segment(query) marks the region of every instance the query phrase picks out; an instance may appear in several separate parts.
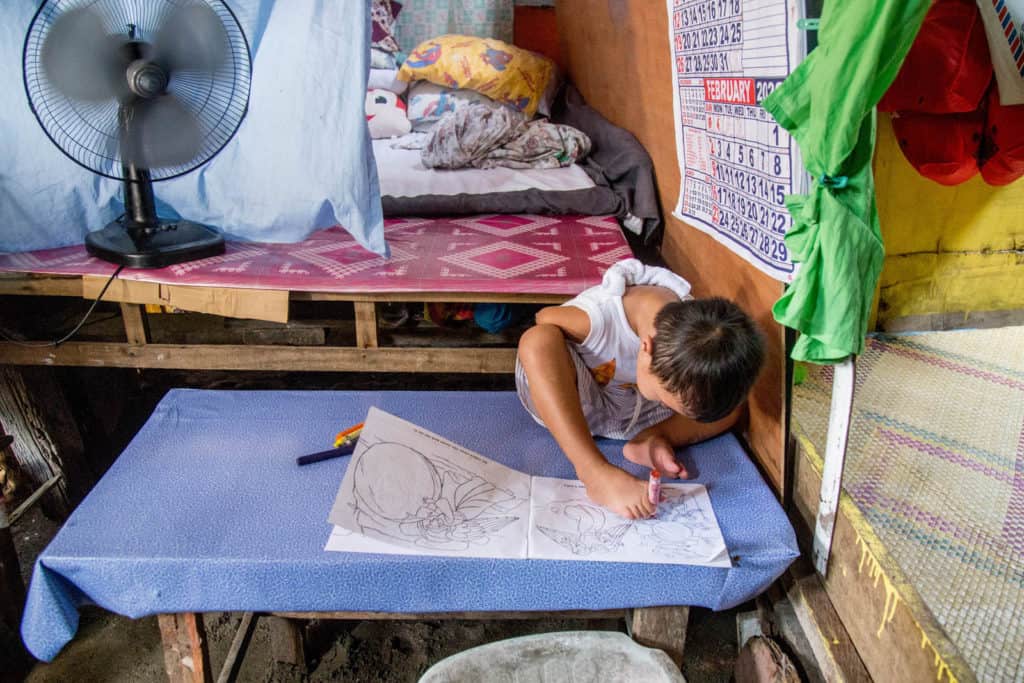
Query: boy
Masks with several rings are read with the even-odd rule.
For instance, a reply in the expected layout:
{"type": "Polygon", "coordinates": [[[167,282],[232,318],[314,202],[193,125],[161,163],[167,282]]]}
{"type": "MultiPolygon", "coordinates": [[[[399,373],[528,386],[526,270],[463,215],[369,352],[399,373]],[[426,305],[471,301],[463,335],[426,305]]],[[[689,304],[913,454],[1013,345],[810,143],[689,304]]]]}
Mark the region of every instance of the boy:
{"type": "Polygon", "coordinates": [[[593,501],[630,520],[650,517],[657,507],[647,499],[647,483],[610,464],[598,449],[591,435],[629,440],[622,451],[625,458],[673,477],[687,477],[687,472],[674,456],[674,448],[713,437],[732,427],[763,362],[763,341],[754,323],[736,304],[721,298],[694,300],[688,283],[667,269],[646,266],[634,259],[616,263],[606,273],[602,282],[561,306],[543,308],[536,316],[536,325],[525,332],[519,343],[516,371],[517,392],[526,410],[552,433],[593,501]]]}

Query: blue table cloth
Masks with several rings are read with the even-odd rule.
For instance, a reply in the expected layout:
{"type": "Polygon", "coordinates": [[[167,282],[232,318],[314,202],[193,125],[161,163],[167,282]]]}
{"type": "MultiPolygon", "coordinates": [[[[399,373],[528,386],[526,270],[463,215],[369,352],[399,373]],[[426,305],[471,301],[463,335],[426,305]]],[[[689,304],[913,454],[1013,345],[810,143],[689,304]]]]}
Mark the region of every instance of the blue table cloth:
{"type": "MultiPolygon", "coordinates": [[[[572,478],[574,471],[549,434],[526,414],[513,392],[356,392],[172,390],[133,440],[36,561],[22,626],[23,639],[34,656],[50,661],[76,633],[79,605],[94,604],[132,618],[159,613],[218,611],[363,611],[406,612],[592,610],[663,605],[698,605],[722,610],[752,598],[778,577],[798,554],[794,533],[780,506],[734,437],[728,434],[682,451],[688,468],[706,486],[734,565],[731,569],[652,564],[446,558],[325,552],[331,526],[326,519],[348,463],[347,457],[298,468],[294,457],[329,447],[336,431],[363,420],[370,406],[377,406],[493,459],[531,474],[572,478]]],[[[598,442],[610,460],[643,477],[647,473],[621,458],[621,441],[598,442]]]]}

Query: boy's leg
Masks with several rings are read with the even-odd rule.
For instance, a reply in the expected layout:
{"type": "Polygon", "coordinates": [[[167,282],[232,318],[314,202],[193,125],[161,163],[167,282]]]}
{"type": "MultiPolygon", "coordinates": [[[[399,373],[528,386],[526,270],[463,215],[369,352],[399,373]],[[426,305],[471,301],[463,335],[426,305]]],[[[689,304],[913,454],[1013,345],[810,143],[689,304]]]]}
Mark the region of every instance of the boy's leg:
{"type": "Polygon", "coordinates": [[[600,460],[605,461],[593,441],[584,413],[577,383],[577,371],[561,330],[555,326],[539,324],[527,330],[520,340],[518,357],[526,375],[529,387],[529,396],[537,415],[551,432],[566,453],[593,451],[600,460]]]}

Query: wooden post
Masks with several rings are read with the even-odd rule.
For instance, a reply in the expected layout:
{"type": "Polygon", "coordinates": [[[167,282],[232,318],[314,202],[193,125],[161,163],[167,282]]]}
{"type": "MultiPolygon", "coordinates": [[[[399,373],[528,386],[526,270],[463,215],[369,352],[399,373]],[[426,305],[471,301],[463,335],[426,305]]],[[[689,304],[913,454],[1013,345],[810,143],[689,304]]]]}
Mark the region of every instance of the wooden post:
{"type": "Polygon", "coordinates": [[[272,658],[275,664],[275,669],[285,669],[279,672],[283,678],[289,671],[302,676],[307,672],[302,624],[297,620],[271,615],[266,618],[266,622],[270,629],[271,637],[272,658]]]}
{"type": "Polygon", "coordinates": [[[120,305],[127,342],[131,344],[144,344],[148,342],[149,337],[148,320],[145,311],[145,306],[140,304],[122,303],[120,305]]]}
{"type": "Polygon", "coordinates": [[[377,329],[377,324],[375,303],[371,301],[354,301],[356,329],[356,346],[359,348],[374,348],[378,346],[377,329]]]}
{"type": "Polygon", "coordinates": [[[85,462],[83,442],[76,423],[52,368],[40,367],[18,368],[0,365],[0,419],[4,431],[14,437],[13,451],[18,468],[35,486],[41,485],[59,473],[62,479],[42,498],[43,511],[51,518],[60,519],[67,515],[92,483],[94,474],[85,462]]]}
{"type": "Polygon", "coordinates": [[[835,366],[826,450],[812,552],[815,569],[822,577],[826,578],[842,485],[842,480],[855,393],[855,356],[850,356],[843,362],[835,366]]]}
{"type": "Polygon", "coordinates": [[[158,614],[158,620],[164,651],[165,670],[171,683],[211,683],[212,679],[208,650],[206,644],[202,615],[198,613],[158,614]]]}
{"type": "Polygon", "coordinates": [[[252,612],[244,612],[237,631],[217,679],[217,683],[234,683],[241,668],[246,651],[256,626],[256,615],[252,612]]]}
{"type": "Polygon", "coordinates": [[[634,609],[632,612],[630,634],[637,643],[646,647],[664,650],[678,667],[682,666],[689,612],[689,606],[661,606],[634,609]]]}
{"type": "MultiPolygon", "coordinates": [[[[810,572],[803,576],[798,576],[797,571],[792,567],[787,571],[786,580],[791,582],[787,588],[787,593],[798,622],[810,646],[824,679],[836,683],[857,683],[871,679],[841,620],[835,610],[817,574],[810,572]]],[[[797,564],[803,564],[802,558],[797,564]]]]}

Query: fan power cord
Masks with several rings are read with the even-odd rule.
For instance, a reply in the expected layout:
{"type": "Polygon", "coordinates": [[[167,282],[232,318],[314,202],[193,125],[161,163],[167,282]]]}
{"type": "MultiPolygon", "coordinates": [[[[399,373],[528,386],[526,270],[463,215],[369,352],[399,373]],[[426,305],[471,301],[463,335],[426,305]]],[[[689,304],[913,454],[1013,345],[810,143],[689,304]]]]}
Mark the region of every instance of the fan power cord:
{"type": "Polygon", "coordinates": [[[44,342],[25,342],[14,339],[9,336],[4,331],[0,330],[0,335],[9,342],[18,346],[34,348],[51,347],[57,347],[70,339],[80,330],[91,315],[114,280],[125,267],[123,263],[113,272],[82,318],[73,329],[60,339],[44,342]]]}

